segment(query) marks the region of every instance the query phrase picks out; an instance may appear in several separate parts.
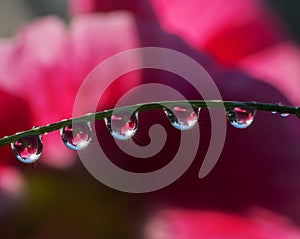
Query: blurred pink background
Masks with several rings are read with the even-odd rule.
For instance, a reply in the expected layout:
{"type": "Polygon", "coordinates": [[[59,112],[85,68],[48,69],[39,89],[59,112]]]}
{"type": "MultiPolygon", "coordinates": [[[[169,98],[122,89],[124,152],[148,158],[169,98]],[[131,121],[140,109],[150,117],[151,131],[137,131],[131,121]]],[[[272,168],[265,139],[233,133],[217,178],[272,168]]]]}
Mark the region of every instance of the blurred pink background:
{"type": "MultiPolygon", "coordinates": [[[[300,105],[300,69],[299,32],[296,9],[299,4],[294,2],[251,0],[235,0],[230,2],[222,0],[200,1],[134,0],[72,0],[68,1],[6,0],[1,3],[0,18],[0,116],[0,138],[37,125],[45,125],[71,116],[75,97],[80,85],[88,73],[103,60],[122,51],[138,47],[149,46],[167,47],[186,54],[200,63],[210,74],[219,88],[224,100],[256,101],[300,105]]],[[[197,175],[209,143],[210,133],[210,121],[207,111],[202,111],[199,125],[201,134],[200,148],[194,163],[182,177],[167,188],[148,194],[126,194],[109,188],[94,179],[81,164],[75,153],[65,147],[56,131],[44,136],[44,150],[41,160],[32,165],[25,165],[17,161],[8,145],[0,148],[0,238],[143,238],[147,239],[224,238],[238,239],[300,238],[300,153],[299,149],[300,123],[294,115],[285,118],[265,112],[259,112],[252,126],[245,130],[236,130],[229,125],[224,150],[214,170],[205,179],[199,179],[197,175]]],[[[132,159],[119,151],[101,121],[97,127],[98,133],[102,135],[101,143],[107,153],[112,155],[112,161],[119,166],[132,171],[141,172],[154,170],[168,163],[168,156],[178,141],[178,132],[172,128],[160,112],[146,113],[139,118],[143,123],[138,135],[146,135],[137,142],[142,145],[149,143],[147,130],[153,122],[163,124],[171,138],[165,148],[154,158],[142,160],[132,159]]],[[[142,83],[155,83],[168,84],[190,99],[201,98],[188,84],[182,83],[178,77],[169,73],[155,70],[143,70],[124,75],[110,87],[101,99],[100,109],[109,109],[129,89],[142,83]]]]}

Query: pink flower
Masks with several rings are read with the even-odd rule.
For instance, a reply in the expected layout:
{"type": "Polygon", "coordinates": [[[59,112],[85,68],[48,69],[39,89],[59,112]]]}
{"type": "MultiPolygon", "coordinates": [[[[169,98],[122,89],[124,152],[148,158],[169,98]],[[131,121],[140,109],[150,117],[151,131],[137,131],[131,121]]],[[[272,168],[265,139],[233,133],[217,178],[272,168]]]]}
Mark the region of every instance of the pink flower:
{"type": "MultiPolygon", "coordinates": [[[[246,0],[244,1],[236,0],[230,3],[222,0],[215,0],[209,1],[201,0],[197,1],[189,0],[184,2],[177,0],[171,2],[164,0],[150,0],[161,25],[166,31],[177,35],[183,39],[194,48],[209,53],[212,57],[228,67],[235,67],[260,80],[266,82],[279,90],[294,104],[300,104],[299,92],[300,86],[300,82],[298,78],[300,66],[300,55],[299,48],[289,36],[280,20],[268,5],[263,0],[246,0]]],[[[146,1],[140,1],[130,0],[119,2],[112,0],[70,0],[71,12],[75,14],[102,11],[109,11],[117,9],[125,9],[131,11],[138,16],[152,16],[150,9],[146,10],[146,1]]]]}
{"type": "MultiPolygon", "coordinates": [[[[80,16],[73,18],[69,28],[59,19],[55,17],[48,17],[36,20],[21,30],[14,40],[2,45],[4,54],[0,58],[0,86],[11,93],[18,96],[31,107],[33,125],[43,125],[71,117],[75,98],[80,85],[89,72],[98,64],[105,59],[115,54],[139,46],[132,17],[128,13],[116,12],[117,13],[80,16]]],[[[65,166],[70,164],[75,155],[66,148],[60,140],[58,131],[44,136],[44,160],[48,163],[57,166],[65,166]]],[[[128,84],[117,85],[111,90],[115,93],[101,100],[101,109],[109,108],[119,93],[129,89],[140,81],[138,74],[132,74],[128,84]]],[[[13,111],[13,105],[9,105],[13,111]]]]}
{"type": "MultiPolygon", "coordinates": [[[[247,215],[245,217],[228,214],[196,211],[197,208],[215,208],[240,212],[244,209],[256,205],[269,208],[279,214],[284,214],[299,221],[299,180],[297,180],[299,172],[299,152],[297,148],[299,121],[294,118],[284,122],[281,118],[267,113],[258,113],[255,120],[255,127],[243,132],[228,127],[227,140],[222,155],[212,173],[206,178],[201,180],[197,177],[207,142],[209,120],[202,118],[201,123],[202,150],[198,153],[196,161],[186,174],[169,187],[153,194],[153,198],[148,201],[150,205],[157,203],[171,209],[167,211],[158,212],[158,223],[154,220],[154,226],[150,228],[150,233],[156,233],[157,227],[168,228],[170,223],[174,234],[151,234],[147,239],[162,238],[199,238],[202,234],[204,238],[223,238],[227,236],[231,238],[274,238],[299,238],[299,232],[293,225],[282,221],[278,222],[274,214],[269,217],[259,214],[253,219],[247,215]],[[174,209],[172,205],[194,209],[188,212],[174,209]],[[236,229],[240,235],[235,235],[236,229]]],[[[182,1],[150,0],[160,23],[154,19],[150,8],[145,11],[146,1],[131,1],[132,5],[124,5],[119,1],[88,0],[89,7],[78,10],[83,1],[71,1],[73,13],[83,13],[124,9],[131,11],[136,16],[141,46],[156,46],[169,47],[188,54],[202,64],[210,73],[218,85],[224,99],[249,101],[280,102],[299,104],[299,82],[300,56],[298,47],[290,38],[275,15],[262,1],[253,0],[227,2],[222,0],[202,1],[182,1]],[[214,61],[203,55],[201,51],[213,57],[214,61]],[[168,35],[167,32],[177,35],[168,35]]],[[[163,82],[167,81],[171,86],[178,87],[176,80],[167,80],[154,73],[151,78],[159,79],[163,82]]],[[[193,94],[181,86],[182,91],[193,99],[193,94]]],[[[168,152],[160,154],[160,158],[168,158],[168,152]]],[[[152,82],[147,77],[144,82],[152,82]]],[[[170,138],[175,139],[172,134],[170,138]]]]}
{"type": "Polygon", "coordinates": [[[300,88],[300,82],[298,78],[300,66],[300,55],[299,48],[293,41],[283,27],[280,21],[263,0],[247,0],[243,1],[237,0],[230,2],[219,0],[206,1],[202,0],[196,1],[190,0],[183,2],[179,0],[172,1],[172,4],[165,0],[151,0],[162,25],[166,31],[177,34],[196,49],[202,50],[210,54],[221,63],[231,67],[240,68],[248,74],[268,83],[280,90],[293,104],[300,104],[299,90],[300,88]]]}
{"type": "MultiPolygon", "coordinates": [[[[0,93],[1,99],[0,106],[1,126],[0,138],[20,131],[29,129],[33,126],[43,125],[71,117],[74,102],[79,86],[90,71],[103,60],[115,54],[139,46],[133,19],[130,14],[123,12],[116,13],[91,15],[74,17],[68,27],[60,18],[50,16],[35,20],[20,30],[15,39],[2,39],[0,43],[0,93]]],[[[21,174],[12,166],[20,166],[9,145],[0,148],[1,157],[0,168],[0,191],[16,195],[24,189],[24,185],[21,174]]],[[[56,167],[65,167],[74,162],[75,153],[66,148],[61,139],[58,130],[43,137],[44,146],[41,161],[56,167]]],[[[101,100],[101,109],[110,108],[118,95],[136,85],[139,81],[139,74],[131,74],[129,84],[119,83],[109,90],[115,93],[108,92],[101,100]]],[[[125,81],[127,76],[124,76],[125,81]]]]}
{"type": "MultiPolygon", "coordinates": [[[[43,125],[71,116],[74,101],[78,88],[88,73],[101,61],[121,51],[142,46],[159,46],[172,48],[188,54],[204,66],[214,78],[219,87],[224,99],[275,102],[289,100],[295,103],[299,102],[299,84],[297,80],[299,68],[300,56],[298,48],[286,35],[268,9],[262,8],[261,1],[234,1],[230,3],[218,0],[204,1],[175,1],[151,0],[160,22],[157,22],[153,13],[145,1],[135,0],[121,1],[71,0],[74,15],[68,28],[59,18],[51,17],[36,20],[22,30],[15,39],[0,43],[0,87],[12,97],[20,97],[25,106],[20,109],[20,105],[13,103],[3,105],[7,112],[23,112],[26,106],[30,106],[30,112],[28,117],[33,125],[43,125]],[[285,83],[280,79],[285,76],[289,76],[285,83]],[[105,11],[110,13],[89,13],[89,12],[105,11]],[[117,12],[112,10],[127,10],[127,12],[117,12]]],[[[299,232],[287,223],[276,223],[265,224],[268,220],[263,219],[261,224],[251,218],[211,212],[207,213],[196,211],[197,207],[224,209],[238,212],[253,205],[269,208],[279,214],[285,214],[295,220],[299,220],[299,159],[298,142],[299,134],[294,132],[300,128],[294,118],[287,121],[267,113],[260,113],[255,120],[255,127],[242,132],[232,128],[228,129],[227,140],[221,157],[215,169],[207,178],[200,180],[197,176],[205,151],[208,146],[210,129],[208,116],[201,117],[201,146],[195,162],[185,175],[169,187],[152,194],[157,201],[150,200],[150,204],[157,202],[166,206],[173,204],[193,208],[192,212],[172,210],[161,213],[168,221],[175,222],[175,229],[184,235],[179,238],[192,238],[198,233],[207,230],[213,225],[218,225],[219,231],[210,231],[210,238],[220,238],[220,234],[227,233],[225,229],[237,228],[257,238],[265,238],[260,235],[268,233],[268,237],[272,236],[276,227],[283,230],[277,233],[285,238],[294,234],[298,236],[299,232]],[[199,222],[207,219],[207,223],[202,228],[199,222]],[[265,226],[272,229],[267,231],[265,226]]],[[[196,97],[192,90],[179,84],[174,77],[166,78],[163,72],[151,72],[143,78],[138,74],[130,75],[132,84],[115,85],[102,100],[102,109],[111,107],[122,93],[141,82],[152,82],[167,83],[180,89],[191,98],[196,97]]],[[[64,147],[57,132],[44,136],[44,160],[53,165],[60,166],[69,165],[74,155],[64,147]]],[[[137,163],[141,172],[149,165],[161,166],[161,161],[145,161],[137,163]]],[[[124,155],[121,163],[126,166],[137,162],[124,155]]],[[[173,131],[169,149],[175,148],[173,144],[178,139],[173,131]]],[[[165,150],[158,156],[161,160],[169,157],[169,151],[165,150]]],[[[117,161],[120,152],[111,150],[117,161]]],[[[148,141],[142,138],[143,144],[148,141]]]]}

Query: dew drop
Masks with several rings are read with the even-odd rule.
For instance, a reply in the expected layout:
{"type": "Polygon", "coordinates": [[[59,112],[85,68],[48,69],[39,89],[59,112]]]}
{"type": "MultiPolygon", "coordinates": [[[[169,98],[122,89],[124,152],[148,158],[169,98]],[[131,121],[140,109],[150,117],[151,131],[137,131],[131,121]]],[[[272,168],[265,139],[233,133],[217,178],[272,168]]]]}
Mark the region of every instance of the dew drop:
{"type": "Polygon", "coordinates": [[[281,113],[280,115],[283,117],[285,117],[289,116],[289,113],[281,113]]]}
{"type": "Polygon", "coordinates": [[[24,163],[32,163],[38,160],[40,157],[42,153],[43,145],[41,140],[41,136],[37,136],[27,136],[20,139],[11,144],[12,149],[14,153],[18,159],[19,160],[24,163]]]}
{"type": "Polygon", "coordinates": [[[108,129],[111,135],[115,138],[119,140],[127,140],[131,138],[136,133],[138,125],[138,112],[135,112],[131,115],[124,113],[116,115],[112,115],[111,117],[105,118],[105,122],[108,129]]]}
{"type": "Polygon", "coordinates": [[[66,126],[60,130],[61,136],[64,143],[67,147],[73,150],[81,150],[87,147],[89,144],[91,140],[91,130],[90,123],[88,122],[79,122],[81,123],[77,123],[66,126]]]}
{"type": "Polygon", "coordinates": [[[277,114],[277,111],[271,111],[271,114],[277,114]]]}
{"type": "Polygon", "coordinates": [[[200,108],[199,108],[196,110],[191,107],[187,108],[188,107],[182,107],[175,106],[172,110],[168,109],[169,108],[164,109],[165,113],[173,127],[180,130],[188,130],[190,129],[197,124],[198,120],[199,112],[200,112],[200,108]]]}
{"type": "Polygon", "coordinates": [[[235,108],[227,110],[227,117],[231,125],[235,127],[236,128],[242,129],[246,128],[251,125],[254,119],[255,114],[255,110],[252,109],[247,107],[235,107],[235,108]]]}
{"type": "MultiPolygon", "coordinates": [[[[283,117],[285,117],[289,116],[289,113],[285,112],[279,114],[283,117]]],[[[285,106],[283,103],[279,102],[277,105],[282,107],[285,106]]]]}

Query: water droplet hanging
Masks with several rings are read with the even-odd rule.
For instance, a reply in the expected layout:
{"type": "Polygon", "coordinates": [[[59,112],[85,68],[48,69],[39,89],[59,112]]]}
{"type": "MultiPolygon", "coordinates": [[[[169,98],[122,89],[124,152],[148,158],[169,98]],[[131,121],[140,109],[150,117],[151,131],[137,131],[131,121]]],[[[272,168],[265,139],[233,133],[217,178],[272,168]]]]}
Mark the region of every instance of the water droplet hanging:
{"type": "Polygon", "coordinates": [[[289,113],[281,113],[280,115],[283,117],[285,117],[289,116],[289,113]]]}
{"type": "Polygon", "coordinates": [[[61,136],[64,143],[67,147],[73,150],[81,150],[87,147],[89,144],[91,140],[91,130],[90,123],[88,122],[83,122],[81,123],[77,123],[66,126],[60,130],[61,136]]]}
{"type": "Polygon", "coordinates": [[[119,140],[127,140],[131,138],[136,133],[138,126],[138,112],[135,112],[131,115],[127,113],[117,114],[112,115],[111,117],[105,118],[105,122],[108,129],[111,135],[115,138],[119,140]]]}
{"type": "Polygon", "coordinates": [[[228,109],[227,112],[227,117],[230,124],[236,128],[243,129],[249,127],[252,123],[254,119],[256,111],[252,109],[249,107],[235,107],[232,109],[228,109]]]}
{"type": "Polygon", "coordinates": [[[197,124],[200,110],[200,108],[195,110],[191,107],[180,107],[176,106],[171,109],[173,110],[167,109],[169,108],[164,109],[165,113],[173,127],[180,130],[186,130],[190,129],[196,125],[197,124]]]}
{"type": "Polygon", "coordinates": [[[42,153],[43,146],[40,134],[39,136],[27,136],[20,139],[11,144],[12,149],[18,160],[19,160],[24,163],[32,163],[38,160],[40,157],[42,153]]]}

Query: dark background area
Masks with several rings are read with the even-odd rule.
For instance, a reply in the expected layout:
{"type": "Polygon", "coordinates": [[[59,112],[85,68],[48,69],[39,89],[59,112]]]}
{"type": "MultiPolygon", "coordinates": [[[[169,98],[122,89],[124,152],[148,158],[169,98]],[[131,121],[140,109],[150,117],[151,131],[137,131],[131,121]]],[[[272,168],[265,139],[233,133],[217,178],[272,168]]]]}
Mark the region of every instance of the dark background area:
{"type": "Polygon", "coordinates": [[[298,42],[299,44],[300,40],[300,12],[300,1],[296,0],[291,0],[287,1],[281,0],[267,0],[267,1],[278,13],[295,38],[298,42]]]}

